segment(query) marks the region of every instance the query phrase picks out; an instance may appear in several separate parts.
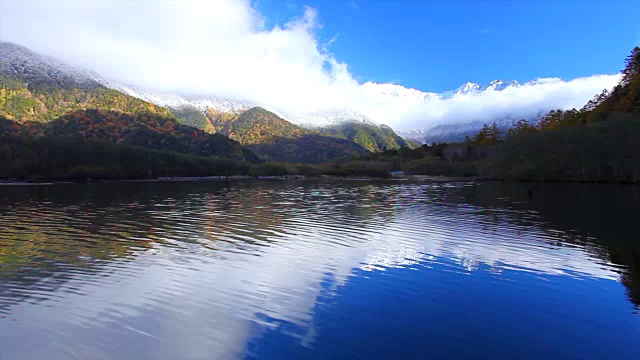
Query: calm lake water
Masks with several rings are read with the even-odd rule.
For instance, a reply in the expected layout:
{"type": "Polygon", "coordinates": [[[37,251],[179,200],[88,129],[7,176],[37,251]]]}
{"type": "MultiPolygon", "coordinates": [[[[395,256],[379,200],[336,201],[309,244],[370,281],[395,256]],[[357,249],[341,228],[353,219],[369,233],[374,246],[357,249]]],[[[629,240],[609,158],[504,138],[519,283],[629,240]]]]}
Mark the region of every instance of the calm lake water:
{"type": "Polygon", "coordinates": [[[16,187],[0,185],[0,359],[102,359],[335,358],[602,359],[640,359],[640,187],[615,185],[484,183],[415,183],[396,181],[299,182],[236,183],[229,189],[216,182],[124,183],[16,187]]]}

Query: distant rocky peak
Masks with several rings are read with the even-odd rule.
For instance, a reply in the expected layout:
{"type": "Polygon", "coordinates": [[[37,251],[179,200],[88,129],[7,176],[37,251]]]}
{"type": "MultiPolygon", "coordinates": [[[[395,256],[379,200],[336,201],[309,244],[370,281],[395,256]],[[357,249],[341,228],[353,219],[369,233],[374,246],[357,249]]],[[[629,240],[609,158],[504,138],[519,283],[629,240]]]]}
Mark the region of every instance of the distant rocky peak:
{"type": "Polygon", "coordinates": [[[471,82],[467,82],[461,86],[457,89],[456,88],[456,93],[460,94],[475,91],[480,89],[481,87],[479,84],[471,82]]]}

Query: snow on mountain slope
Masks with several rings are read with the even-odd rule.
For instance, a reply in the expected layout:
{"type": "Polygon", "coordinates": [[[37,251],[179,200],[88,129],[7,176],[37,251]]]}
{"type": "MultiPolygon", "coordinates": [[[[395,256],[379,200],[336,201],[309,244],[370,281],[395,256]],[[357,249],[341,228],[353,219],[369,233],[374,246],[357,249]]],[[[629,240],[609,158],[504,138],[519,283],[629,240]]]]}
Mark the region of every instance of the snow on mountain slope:
{"type": "Polygon", "coordinates": [[[236,100],[217,97],[193,96],[185,96],[169,92],[165,92],[151,91],[133,86],[122,84],[103,79],[100,82],[103,86],[120,91],[128,95],[165,107],[172,109],[195,108],[203,112],[210,108],[223,112],[234,113],[238,113],[249,109],[258,105],[247,101],[236,100]]]}
{"type": "MultiPolygon", "coordinates": [[[[508,129],[516,124],[522,118],[509,117],[492,121],[476,121],[468,123],[445,124],[439,125],[426,129],[402,131],[397,131],[398,134],[406,139],[419,143],[427,144],[443,142],[456,142],[463,141],[466,136],[473,137],[480,131],[485,124],[489,124],[495,122],[499,129],[504,132],[508,129]]],[[[546,112],[542,111],[536,115],[525,119],[532,123],[537,124],[546,112]]]]}
{"type": "MultiPolygon", "coordinates": [[[[370,125],[378,125],[389,121],[388,117],[395,114],[380,115],[374,111],[363,112],[356,109],[330,109],[305,113],[294,114],[263,104],[248,101],[212,96],[191,96],[168,92],[153,91],[111,81],[94,72],[73,67],[55,59],[35,53],[22,46],[10,43],[0,42],[0,70],[6,74],[18,76],[29,81],[42,80],[54,82],[62,86],[70,86],[93,87],[102,86],[120,91],[134,97],[171,109],[195,108],[203,112],[210,108],[221,112],[238,113],[256,106],[260,106],[295,124],[310,128],[329,126],[349,122],[358,122],[370,125]]],[[[361,85],[365,102],[378,103],[394,102],[406,107],[440,101],[463,95],[499,91],[535,84],[531,82],[524,84],[514,81],[495,80],[484,86],[470,82],[464,84],[457,89],[440,93],[422,91],[393,84],[381,84],[368,82],[361,85]]],[[[429,130],[419,130],[402,132],[407,138],[420,141],[427,139],[453,137],[458,138],[460,134],[479,130],[483,123],[473,122],[469,124],[440,125],[429,130]]],[[[506,126],[514,119],[498,119],[499,123],[506,126]]],[[[486,119],[489,123],[495,119],[486,119]]]]}
{"type": "MultiPolygon", "coordinates": [[[[467,82],[456,89],[440,93],[430,92],[424,92],[416,89],[406,88],[400,85],[390,84],[381,84],[369,82],[362,85],[366,95],[373,100],[401,99],[414,102],[423,103],[432,100],[443,100],[458,96],[469,94],[478,94],[487,91],[502,91],[509,88],[518,88],[524,86],[515,80],[507,81],[499,80],[495,80],[484,86],[471,82],[467,82]]],[[[533,85],[536,81],[530,81],[524,85],[533,85]]]]}
{"type": "Polygon", "coordinates": [[[0,42],[0,71],[6,74],[26,79],[27,82],[37,80],[42,81],[53,82],[63,87],[74,86],[79,86],[85,88],[91,88],[99,86],[97,79],[98,75],[90,71],[76,68],[50,57],[44,56],[31,51],[25,47],[16,44],[4,42],[0,42]]]}
{"type": "Polygon", "coordinates": [[[521,86],[519,82],[515,80],[509,81],[497,80],[493,80],[495,81],[492,81],[488,84],[480,89],[482,91],[502,91],[508,88],[512,87],[517,88],[521,86]]]}
{"type": "Polygon", "coordinates": [[[362,114],[356,111],[347,109],[332,109],[297,115],[293,115],[289,117],[290,121],[303,127],[310,128],[316,128],[337,125],[348,122],[356,122],[376,126],[381,125],[362,114]]]}
{"type": "MultiPolygon", "coordinates": [[[[479,95],[486,92],[498,92],[510,89],[536,85],[538,81],[532,81],[522,84],[515,80],[506,81],[502,80],[495,80],[483,86],[476,83],[468,82],[454,90],[446,91],[441,93],[425,92],[392,84],[379,84],[368,82],[363,85],[366,93],[371,99],[379,101],[392,100],[403,101],[408,105],[423,104],[433,101],[437,102],[465,95],[479,95]]],[[[467,136],[473,136],[478,133],[484,124],[496,122],[499,128],[504,131],[515,124],[522,117],[507,116],[502,118],[492,119],[485,119],[462,123],[442,124],[428,128],[397,131],[398,134],[411,141],[422,143],[443,142],[462,141],[467,136]]],[[[549,109],[541,109],[539,113],[527,118],[531,122],[537,122],[549,109]]]]}
{"type": "Polygon", "coordinates": [[[259,106],[294,124],[308,128],[315,128],[335,125],[347,122],[358,122],[371,125],[380,125],[357,111],[346,109],[341,110],[333,109],[301,114],[291,114],[282,112],[266,104],[262,104],[253,102],[210,96],[185,96],[174,93],[150,91],[132,86],[117,83],[103,79],[99,80],[103,86],[117,90],[134,97],[162,106],[172,109],[195,108],[203,112],[209,109],[213,109],[217,111],[237,114],[256,106],[259,106]]]}
{"type": "Polygon", "coordinates": [[[362,87],[367,98],[376,101],[382,101],[390,99],[399,99],[414,102],[424,103],[425,101],[437,99],[441,99],[441,94],[430,92],[424,92],[416,89],[406,88],[400,85],[392,84],[380,84],[371,82],[367,82],[362,85],[362,87]]]}

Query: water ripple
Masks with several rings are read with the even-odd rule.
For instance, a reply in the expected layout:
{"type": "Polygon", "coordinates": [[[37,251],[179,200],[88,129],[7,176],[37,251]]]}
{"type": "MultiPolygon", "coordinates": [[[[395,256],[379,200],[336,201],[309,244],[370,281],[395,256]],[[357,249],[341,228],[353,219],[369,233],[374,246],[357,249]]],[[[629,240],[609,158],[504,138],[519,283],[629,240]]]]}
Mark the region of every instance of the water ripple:
{"type": "MultiPolygon", "coordinates": [[[[0,347],[15,349],[11,354],[47,355],[56,359],[71,356],[169,358],[239,357],[255,353],[252,343],[266,334],[279,332],[312,350],[341,320],[323,321],[322,310],[331,307],[334,313],[356,301],[363,312],[352,323],[371,321],[363,316],[390,311],[380,309],[382,302],[427,313],[436,309],[444,315],[465,308],[469,316],[449,315],[451,321],[477,328],[478,315],[487,324],[523,316],[524,307],[506,307],[494,294],[535,294],[551,304],[562,296],[574,299],[587,296],[604,303],[614,301],[599,290],[617,295],[624,284],[631,309],[638,304],[636,267],[623,240],[631,231],[623,233],[613,241],[587,221],[576,222],[535,199],[526,199],[527,190],[466,182],[444,183],[379,182],[243,184],[227,189],[211,183],[173,184],[67,185],[15,190],[0,188],[0,325],[3,330],[17,322],[13,332],[0,331],[0,347]],[[46,331],[41,350],[36,351],[16,339],[46,331]],[[489,318],[464,293],[476,291],[477,301],[495,310],[495,318],[489,318]],[[354,285],[359,295],[348,297],[354,285]]],[[[602,324],[602,318],[572,317],[539,304],[532,306],[542,320],[553,321],[553,316],[588,326],[618,326],[639,335],[639,323],[624,316],[629,308],[607,314],[621,322],[602,324]]],[[[384,326],[399,331],[392,317],[383,319],[384,326]]],[[[549,189],[549,200],[558,195],[549,189]]]]}

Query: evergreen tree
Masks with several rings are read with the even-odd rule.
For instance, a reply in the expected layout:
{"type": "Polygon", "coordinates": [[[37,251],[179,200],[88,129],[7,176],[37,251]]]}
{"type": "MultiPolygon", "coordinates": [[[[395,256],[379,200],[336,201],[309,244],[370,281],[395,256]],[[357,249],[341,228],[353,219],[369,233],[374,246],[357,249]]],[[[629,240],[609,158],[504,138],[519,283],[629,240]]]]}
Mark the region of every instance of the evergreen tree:
{"type": "Polygon", "coordinates": [[[500,130],[495,122],[493,122],[493,123],[489,129],[489,139],[490,143],[494,144],[500,141],[502,137],[501,131],[500,130]]]}
{"type": "Polygon", "coordinates": [[[525,119],[521,119],[511,128],[507,130],[506,137],[510,138],[521,135],[535,133],[537,130],[535,125],[529,123],[529,121],[525,119]]]}
{"type": "Polygon", "coordinates": [[[579,110],[582,112],[586,112],[591,111],[601,104],[611,95],[609,91],[605,88],[601,93],[596,95],[590,100],[579,110]]]}
{"type": "Polygon", "coordinates": [[[540,130],[544,131],[551,130],[559,128],[563,121],[564,112],[559,109],[557,110],[552,110],[546,115],[542,118],[539,124],[540,130]]]}
{"type": "Polygon", "coordinates": [[[479,132],[474,138],[474,142],[478,144],[486,144],[488,141],[490,134],[490,129],[488,125],[484,124],[482,128],[479,132]]]}
{"type": "Polygon", "coordinates": [[[500,141],[502,137],[501,132],[498,127],[495,121],[491,126],[484,124],[482,128],[478,134],[474,137],[473,142],[480,145],[489,144],[494,144],[500,141]]]}
{"type": "Polygon", "coordinates": [[[621,83],[623,86],[628,84],[632,82],[640,73],[640,47],[635,47],[632,51],[630,55],[624,60],[626,65],[624,70],[622,70],[622,76],[621,83]]]}

